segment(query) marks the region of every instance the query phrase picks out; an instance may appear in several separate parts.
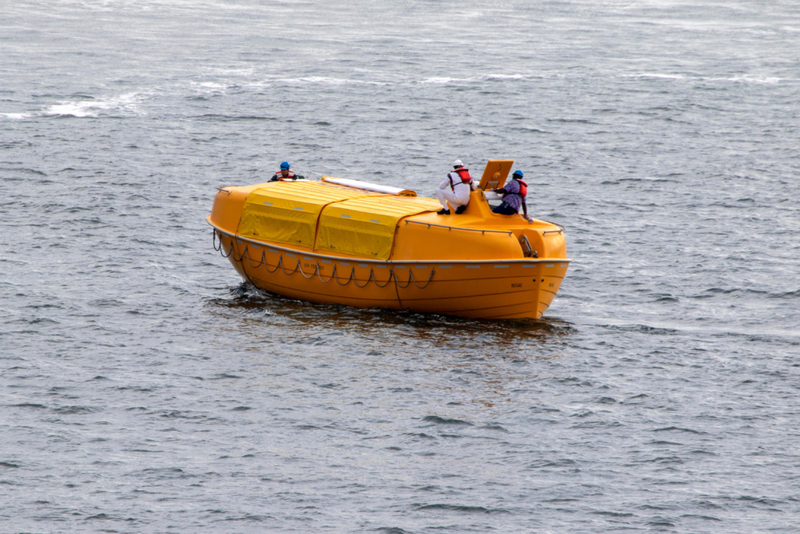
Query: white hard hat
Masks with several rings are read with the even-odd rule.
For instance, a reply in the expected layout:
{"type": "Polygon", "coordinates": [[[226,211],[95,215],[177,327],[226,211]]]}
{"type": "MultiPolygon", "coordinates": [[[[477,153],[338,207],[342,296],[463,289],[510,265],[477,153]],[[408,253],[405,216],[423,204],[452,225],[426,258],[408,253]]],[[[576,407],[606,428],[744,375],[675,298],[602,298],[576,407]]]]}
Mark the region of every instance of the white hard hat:
{"type": "Polygon", "coordinates": [[[453,163],[452,165],[455,167],[460,167],[464,166],[462,161],[460,159],[456,159],[453,163]]]}

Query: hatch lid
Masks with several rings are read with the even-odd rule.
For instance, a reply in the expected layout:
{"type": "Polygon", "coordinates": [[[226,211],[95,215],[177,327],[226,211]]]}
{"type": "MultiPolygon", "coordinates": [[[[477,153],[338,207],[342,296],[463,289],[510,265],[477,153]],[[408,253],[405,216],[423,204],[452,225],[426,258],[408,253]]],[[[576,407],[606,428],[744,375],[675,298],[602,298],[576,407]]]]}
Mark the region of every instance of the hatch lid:
{"type": "Polygon", "coordinates": [[[514,163],[514,160],[489,160],[484,171],[481,179],[478,188],[485,191],[502,188],[514,163]]]}

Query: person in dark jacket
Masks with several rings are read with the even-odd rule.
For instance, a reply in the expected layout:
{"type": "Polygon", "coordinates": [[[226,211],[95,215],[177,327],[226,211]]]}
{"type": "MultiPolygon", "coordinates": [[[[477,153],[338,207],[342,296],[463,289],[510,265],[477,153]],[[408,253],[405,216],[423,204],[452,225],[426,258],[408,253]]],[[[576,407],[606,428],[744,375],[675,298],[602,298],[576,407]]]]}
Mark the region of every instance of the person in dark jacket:
{"type": "Polygon", "coordinates": [[[269,180],[270,182],[279,181],[287,181],[300,179],[304,179],[304,176],[298,175],[291,171],[289,162],[285,161],[280,164],[280,170],[269,180]]]}
{"type": "Polygon", "coordinates": [[[526,201],[527,185],[522,179],[524,175],[522,170],[515,170],[512,176],[513,179],[500,189],[494,189],[494,192],[503,195],[503,199],[501,204],[491,210],[495,213],[506,215],[511,215],[519,213],[520,206],[523,209],[524,217],[528,222],[532,222],[532,218],[528,216],[526,201]]]}

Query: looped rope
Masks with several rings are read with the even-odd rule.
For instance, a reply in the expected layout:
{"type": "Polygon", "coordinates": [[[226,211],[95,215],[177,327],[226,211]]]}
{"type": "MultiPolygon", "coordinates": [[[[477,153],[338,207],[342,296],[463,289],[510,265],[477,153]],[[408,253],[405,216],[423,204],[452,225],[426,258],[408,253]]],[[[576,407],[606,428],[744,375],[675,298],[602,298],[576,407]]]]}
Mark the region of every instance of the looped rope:
{"type": "Polygon", "coordinates": [[[386,283],[382,285],[378,284],[377,279],[373,276],[372,275],[372,271],[371,273],[372,279],[375,284],[378,288],[383,288],[387,286],[391,283],[393,277],[396,278],[394,272],[390,270],[389,272],[389,276],[386,283]]]}
{"type": "Polygon", "coordinates": [[[216,251],[220,252],[221,256],[224,258],[230,257],[233,252],[233,240],[231,240],[231,245],[230,250],[227,255],[224,252],[224,248],[222,238],[222,236],[219,237],[219,245],[217,248],[216,242],[217,234],[216,230],[212,230],[212,245],[216,251]]]}
{"type": "MultiPolygon", "coordinates": [[[[414,284],[417,288],[421,289],[425,289],[431,282],[435,272],[435,269],[431,269],[431,272],[428,280],[424,286],[419,286],[414,280],[414,284]]],[[[413,282],[413,277],[412,280],[413,282]]]]}
{"type": "Polygon", "coordinates": [[[314,271],[310,275],[306,275],[305,273],[300,266],[300,261],[298,258],[298,267],[299,271],[304,278],[309,279],[313,277],[316,273],[318,269],[318,262],[315,262],[314,271]]]}
{"type": "Polygon", "coordinates": [[[403,289],[408,288],[411,283],[412,278],[413,280],[413,275],[410,269],[409,271],[409,281],[404,285],[400,285],[400,281],[399,277],[396,277],[396,283],[395,285],[400,288],[403,289]]]}
{"type": "MultiPolygon", "coordinates": [[[[300,267],[300,260],[298,259],[294,269],[291,273],[287,273],[281,264],[281,268],[282,272],[288,276],[290,276],[296,273],[300,267]]],[[[281,255],[281,259],[282,261],[282,257],[281,255]]]]}
{"type": "Polygon", "coordinates": [[[416,281],[413,276],[413,271],[409,268],[409,278],[408,282],[404,285],[399,285],[399,278],[396,278],[396,284],[398,288],[404,289],[409,287],[413,283],[417,288],[421,289],[425,289],[430,283],[434,275],[435,269],[431,269],[431,272],[428,280],[424,286],[420,286],[416,281]]]}
{"type": "Polygon", "coordinates": [[[344,284],[341,283],[338,278],[336,278],[336,282],[340,285],[343,286],[347,286],[353,278],[354,272],[354,267],[351,267],[351,272],[347,280],[344,284]]]}
{"type": "Polygon", "coordinates": [[[335,265],[334,264],[333,271],[331,277],[326,281],[323,280],[320,275],[321,273],[321,269],[317,269],[317,276],[320,281],[325,284],[331,282],[336,275],[336,270],[337,266],[335,265]]]}
{"type": "Polygon", "coordinates": [[[360,285],[356,282],[355,278],[353,278],[353,282],[356,287],[362,288],[366,287],[373,278],[373,270],[374,269],[370,268],[370,273],[364,285],[360,285]]]}
{"type": "Polygon", "coordinates": [[[259,267],[263,264],[265,264],[265,252],[263,249],[262,252],[261,259],[257,265],[253,266],[250,260],[251,259],[249,255],[249,250],[247,245],[245,245],[245,253],[247,256],[247,262],[250,267],[250,268],[255,269],[259,267]]]}
{"type": "MultiPolygon", "coordinates": [[[[263,265],[268,274],[274,274],[279,268],[286,276],[291,276],[299,271],[304,278],[311,279],[315,274],[321,282],[326,284],[334,280],[341,286],[347,286],[352,281],[357,288],[365,288],[371,281],[379,288],[386,288],[394,279],[396,287],[403,289],[407,288],[413,283],[418,289],[424,289],[431,283],[436,269],[432,269],[427,282],[423,285],[418,284],[413,275],[413,270],[409,268],[409,278],[405,285],[400,284],[400,278],[393,269],[389,271],[389,276],[385,284],[380,285],[375,277],[374,268],[370,268],[369,276],[363,286],[357,283],[355,277],[355,267],[352,267],[346,282],[341,282],[336,274],[338,266],[334,264],[332,273],[328,280],[323,280],[319,262],[315,261],[314,268],[311,274],[306,274],[301,267],[301,261],[299,257],[292,272],[287,272],[283,265],[283,254],[279,255],[278,263],[274,269],[269,270],[266,258],[266,250],[262,250],[260,259],[256,266],[252,264],[249,252],[249,246],[245,243],[244,250],[238,259],[234,254],[233,260],[238,263],[242,263],[246,255],[248,266],[252,269],[256,269],[263,265]]],[[[229,252],[225,255],[222,235],[219,236],[219,245],[217,245],[217,232],[214,228],[212,232],[212,246],[226,259],[234,253],[234,246],[235,240],[231,239],[229,252]]]]}
{"type": "Polygon", "coordinates": [[[217,232],[216,230],[212,228],[212,245],[215,251],[220,251],[222,246],[222,241],[220,237],[220,239],[219,248],[217,245],[217,232]]]}
{"type": "MultiPolygon", "coordinates": [[[[248,247],[246,243],[245,246],[244,250],[238,259],[237,259],[235,255],[233,256],[234,260],[238,263],[242,263],[242,261],[244,257],[248,252],[248,247]]],[[[234,241],[232,239],[231,246],[231,252],[233,252],[233,245],[234,241]]]]}
{"type": "Polygon", "coordinates": [[[264,266],[266,271],[270,274],[271,274],[275,273],[278,269],[282,267],[282,256],[279,256],[279,260],[277,265],[276,265],[275,269],[271,270],[269,270],[265,262],[264,266]]]}

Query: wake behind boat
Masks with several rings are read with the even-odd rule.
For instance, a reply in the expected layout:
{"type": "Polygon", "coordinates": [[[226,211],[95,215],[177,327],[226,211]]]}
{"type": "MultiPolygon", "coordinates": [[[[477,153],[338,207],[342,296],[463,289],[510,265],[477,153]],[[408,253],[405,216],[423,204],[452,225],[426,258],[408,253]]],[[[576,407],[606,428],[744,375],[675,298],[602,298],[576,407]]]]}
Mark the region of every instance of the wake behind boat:
{"type": "Polygon", "coordinates": [[[472,191],[467,209],[459,215],[436,215],[441,206],[437,200],[416,196],[415,191],[325,176],[320,180],[277,181],[246,186],[220,187],[207,220],[213,228],[215,246],[233,265],[242,278],[261,289],[284,296],[312,302],[435,313],[485,319],[539,319],[552,302],[568,269],[564,231],[559,225],[535,219],[529,222],[520,215],[500,215],[492,212],[489,200],[499,197],[490,190],[503,186],[513,160],[489,160],[477,191],[472,191]]]}

